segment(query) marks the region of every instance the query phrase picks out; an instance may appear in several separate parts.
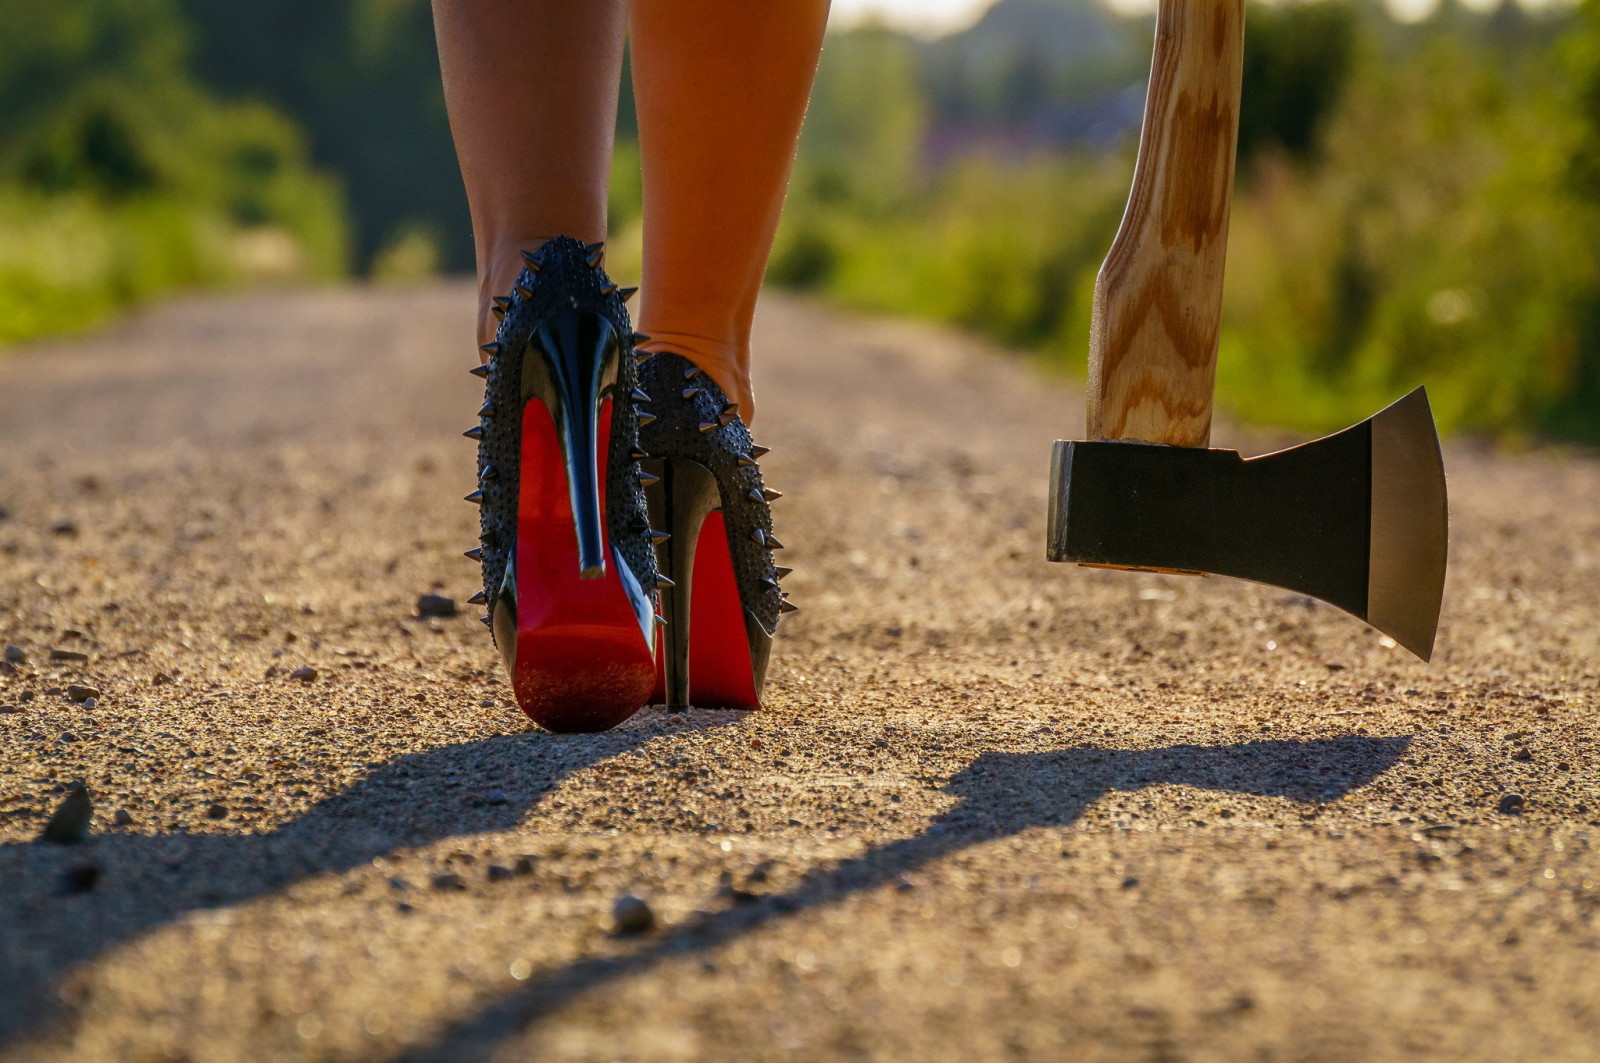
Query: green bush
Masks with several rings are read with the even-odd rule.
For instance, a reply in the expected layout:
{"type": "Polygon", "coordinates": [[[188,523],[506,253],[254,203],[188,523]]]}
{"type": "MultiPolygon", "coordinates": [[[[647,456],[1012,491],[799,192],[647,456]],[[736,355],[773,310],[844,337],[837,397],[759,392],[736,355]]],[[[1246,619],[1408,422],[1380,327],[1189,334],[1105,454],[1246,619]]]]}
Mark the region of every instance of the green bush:
{"type": "MultiPolygon", "coordinates": [[[[1600,86],[1600,0],[1588,0],[1570,32],[1493,36],[1482,19],[1451,9],[1436,23],[1404,32],[1366,7],[1312,4],[1275,10],[1255,47],[1284,53],[1258,61],[1257,92],[1291,91],[1290,71],[1324,22],[1338,30],[1339,59],[1319,75],[1323,90],[1312,110],[1268,103],[1255,108],[1251,156],[1241,164],[1232,213],[1218,377],[1218,404],[1247,419],[1323,431],[1354,422],[1418,384],[1426,384],[1443,429],[1499,434],[1544,433],[1600,441],[1600,86]]],[[[943,320],[1040,353],[1051,365],[1085,366],[1090,295],[1127,194],[1133,156],[1059,156],[1004,163],[969,157],[933,170],[903,155],[865,167],[808,133],[770,274],[773,281],[815,290],[851,306],[943,320]]],[[[895,92],[850,92],[852,69],[824,70],[818,101],[854,100],[856,128],[870,136],[874,119],[893,128],[895,92]]],[[[876,78],[894,67],[878,60],[876,78]]]]}

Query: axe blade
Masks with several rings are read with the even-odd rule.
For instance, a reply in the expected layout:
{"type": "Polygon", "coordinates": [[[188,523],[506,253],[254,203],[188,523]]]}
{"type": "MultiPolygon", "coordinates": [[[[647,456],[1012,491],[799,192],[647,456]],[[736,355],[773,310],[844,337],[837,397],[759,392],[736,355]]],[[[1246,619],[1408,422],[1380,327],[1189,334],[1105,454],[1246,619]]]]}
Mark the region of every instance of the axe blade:
{"type": "Polygon", "coordinates": [[[1314,597],[1355,615],[1425,660],[1431,657],[1443,593],[1448,541],[1446,482],[1439,442],[1425,390],[1420,387],[1367,420],[1344,431],[1296,447],[1248,459],[1233,451],[1121,441],[1056,441],[1053,461],[1048,518],[1047,559],[1097,566],[1223,575],[1276,586],[1314,597]]]}

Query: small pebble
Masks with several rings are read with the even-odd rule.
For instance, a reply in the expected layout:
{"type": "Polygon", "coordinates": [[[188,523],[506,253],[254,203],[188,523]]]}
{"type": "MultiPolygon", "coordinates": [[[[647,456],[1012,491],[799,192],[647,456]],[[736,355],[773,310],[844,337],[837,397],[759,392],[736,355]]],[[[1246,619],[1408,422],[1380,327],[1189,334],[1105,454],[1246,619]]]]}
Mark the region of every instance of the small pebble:
{"type": "Polygon", "coordinates": [[[132,826],[135,822],[134,818],[126,808],[118,808],[114,814],[113,823],[117,826],[132,826]]]}
{"type": "Polygon", "coordinates": [[[1531,752],[1528,748],[1524,747],[1517,750],[1513,755],[1512,760],[1522,762],[1529,762],[1533,760],[1533,756],[1531,752]]]}
{"type": "Polygon", "coordinates": [[[317,679],[318,673],[316,669],[309,666],[304,666],[290,673],[289,678],[301,682],[308,683],[317,679]]]}
{"type": "Polygon", "coordinates": [[[59,736],[58,741],[67,743],[76,742],[78,739],[75,733],[68,731],[70,732],[64,732],[59,736]]]}
{"type": "Polygon", "coordinates": [[[81,704],[91,700],[96,700],[101,696],[98,689],[85,685],[73,684],[66,687],[66,696],[69,701],[81,704]]]}
{"type": "Polygon", "coordinates": [[[613,933],[619,936],[637,935],[648,931],[655,925],[655,917],[653,911],[645,901],[633,895],[624,895],[616,900],[613,907],[613,933]]]}
{"type": "Polygon", "coordinates": [[[487,879],[491,882],[500,882],[514,877],[514,872],[509,868],[498,865],[491,865],[487,870],[487,879]]]}
{"type": "Polygon", "coordinates": [[[20,706],[5,704],[0,704],[0,714],[18,713],[23,711],[20,706]]]}
{"type": "Polygon", "coordinates": [[[93,803],[86,787],[81,783],[75,782],[40,834],[40,840],[58,844],[79,844],[87,839],[93,811],[93,803]]]}
{"type": "Polygon", "coordinates": [[[227,817],[227,810],[225,806],[219,803],[213,803],[207,807],[206,814],[207,818],[212,819],[222,819],[227,817]]]}
{"type": "Polygon", "coordinates": [[[504,791],[499,789],[495,789],[488,792],[486,799],[488,804],[497,806],[508,804],[510,799],[504,791]]]}
{"type": "Polygon", "coordinates": [[[79,651],[54,648],[50,650],[49,656],[52,661],[63,662],[82,662],[88,660],[88,654],[79,651]]]}
{"type": "Polygon", "coordinates": [[[20,665],[27,663],[27,655],[21,648],[13,644],[7,643],[4,647],[3,654],[0,654],[7,663],[20,665]]]}
{"type": "Polygon", "coordinates": [[[65,520],[61,520],[50,525],[50,531],[54,534],[60,536],[72,536],[78,534],[78,528],[76,524],[71,521],[65,520]]]}
{"type": "Polygon", "coordinates": [[[467,886],[464,879],[459,874],[447,872],[435,875],[432,880],[433,889],[442,891],[447,890],[466,890],[467,886]]]}
{"type": "Polygon", "coordinates": [[[1134,876],[1126,876],[1122,883],[1122,888],[1129,889],[1139,886],[1139,879],[1134,876]]]}
{"type": "Polygon", "coordinates": [[[532,857],[526,856],[521,856],[514,865],[514,872],[519,875],[526,875],[531,874],[534,870],[534,861],[532,857]]]}
{"type": "Polygon", "coordinates": [[[92,710],[98,706],[99,702],[97,698],[87,698],[81,703],[83,708],[92,710]]]}
{"type": "Polygon", "coordinates": [[[1526,807],[1526,801],[1523,795],[1512,793],[1503,796],[1498,803],[1498,811],[1503,814],[1518,814],[1524,811],[1526,807]]]}
{"type": "Polygon", "coordinates": [[[420,618],[451,618],[458,615],[458,611],[455,601],[451,598],[435,594],[424,594],[417,599],[416,606],[416,615],[420,618]]]}

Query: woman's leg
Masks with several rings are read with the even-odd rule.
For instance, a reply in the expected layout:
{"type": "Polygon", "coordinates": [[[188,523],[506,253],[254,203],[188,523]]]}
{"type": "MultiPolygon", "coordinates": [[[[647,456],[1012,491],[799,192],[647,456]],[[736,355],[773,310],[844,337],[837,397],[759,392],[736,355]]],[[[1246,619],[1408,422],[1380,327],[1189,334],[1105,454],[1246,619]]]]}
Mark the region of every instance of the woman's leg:
{"type": "Polygon", "coordinates": [[[650,346],[674,350],[702,367],[739,406],[747,422],[753,413],[749,366],[750,331],[759,287],[766,267],[819,54],[829,0],[633,0],[632,62],[643,162],[645,245],[640,329],[654,337],[650,346]]]}
{"type": "Polygon", "coordinates": [[[627,0],[432,0],[448,115],[472,214],[480,288],[479,342],[492,338],[496,324],[489,310],[491,297],[507,294],[522,264],[520,253],[560,234],[592,242],[605,240],[607,195],[627,11],[627,0]]]}

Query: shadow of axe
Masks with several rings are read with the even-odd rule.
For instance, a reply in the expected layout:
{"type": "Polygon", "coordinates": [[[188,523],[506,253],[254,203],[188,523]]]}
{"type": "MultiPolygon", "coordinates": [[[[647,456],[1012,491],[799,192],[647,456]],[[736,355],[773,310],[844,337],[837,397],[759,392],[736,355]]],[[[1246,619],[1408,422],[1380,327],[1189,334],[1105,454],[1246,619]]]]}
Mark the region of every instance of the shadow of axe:
{"type": "Polygon", "coordinates": [[[1425,390],[1418,388],[1369,419],[1343,432],[1276,453],[1245,460],[1235,451],[1208,449],[1230,198],[1235,160],[1243,51],[1244,0],[1162,0],[1135,176],[1122,224],[1096,281],[1090,342],[1087,440],[1055,443],[1048,514],[1047,559],[1094,566],[1230,576],[1278,586],[1321,599],[1365,621],[1426,661],[1433,651],[1447,562],[1448,510],[1442,455],[1425,390]]]}

